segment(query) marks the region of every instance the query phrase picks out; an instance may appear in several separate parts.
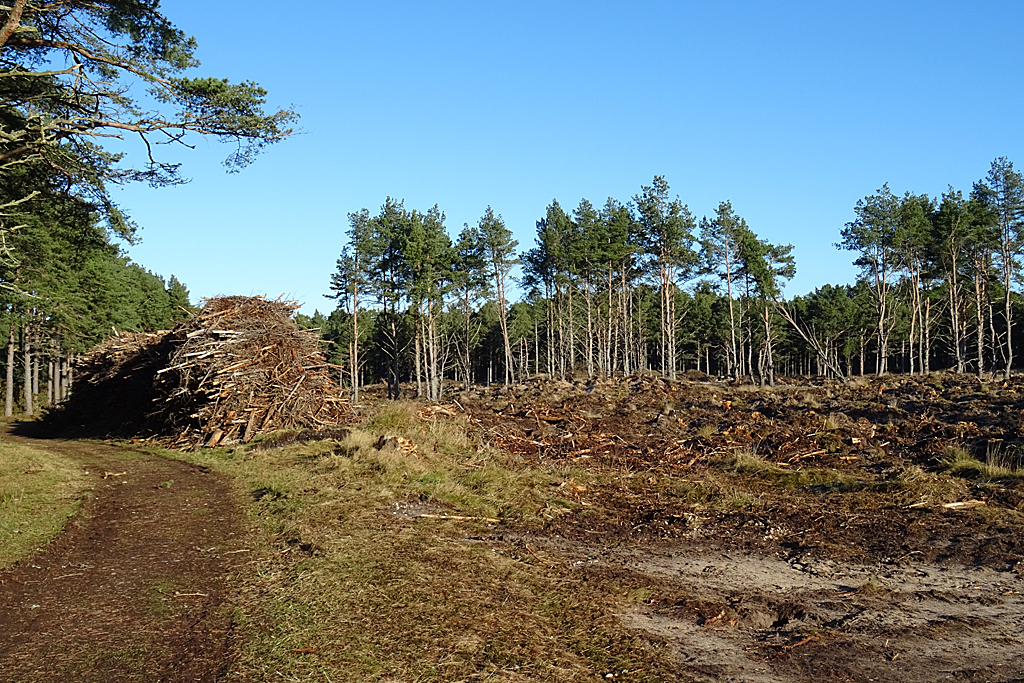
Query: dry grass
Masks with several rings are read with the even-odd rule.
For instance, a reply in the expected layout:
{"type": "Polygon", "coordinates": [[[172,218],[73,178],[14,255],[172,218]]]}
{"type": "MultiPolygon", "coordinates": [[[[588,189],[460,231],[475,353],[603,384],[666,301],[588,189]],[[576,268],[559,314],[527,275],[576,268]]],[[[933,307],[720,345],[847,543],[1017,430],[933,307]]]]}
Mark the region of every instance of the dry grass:
{"type": "Polygon", "coordinates": [[[523,541],[501,540],[502,529],[539,527],[558,510],[582,505],[570,495],[589,486],[588,475],[565,465],[545,469],[529,467],[468,437],[462,418],[428,421],[418,418],[416,404],[400,403],[380,409],[342,440],[294,445],[265,452],[244,449],[209,451],[190,456],[233,476],[262,531],[259,557],[244,576],[236,622],[244,642],[228,680],[329,680],[396,681],[523,680],[586,681],[610,672],[645,670],[630,680],[649,681],[673,679],[668,658],[639,637],[623,632],[612,614],[630,599],[626,589],[572,573],[553,556],[543,559],[523,541]],[[381,436],[400,437],[403,447],[376,447],[381,436]],[[508,525],[497,526],[486,520],[499,519],[508,525]]]}
{"type": "Polygon", "coordinates": [[[79,465],[49,452],[6,441],[0,441],[0,569],[7,567],[38,549],[63,529],[67,519],[76,512],[82,492],[86,486],[86,476],[79,465]]]}

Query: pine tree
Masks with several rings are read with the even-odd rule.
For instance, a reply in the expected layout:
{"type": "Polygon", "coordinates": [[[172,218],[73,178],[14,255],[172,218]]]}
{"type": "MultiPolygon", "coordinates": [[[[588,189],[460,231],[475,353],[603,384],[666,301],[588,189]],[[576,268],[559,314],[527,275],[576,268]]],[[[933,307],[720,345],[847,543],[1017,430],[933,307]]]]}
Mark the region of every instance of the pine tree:
{"type": "Polygon", "coordinates": [[[507,306],[506,293],[512,268],[520,262],[516,254],[517,241],[513,239],[511,231],[507,229],[501,216],[495,214],[489,205],[478,223],[478,229],[486,260],[494,281],[499,322],[504,345],[505,369],[505,384],[511,381],[512,359],[507,320],[507,306]]]}

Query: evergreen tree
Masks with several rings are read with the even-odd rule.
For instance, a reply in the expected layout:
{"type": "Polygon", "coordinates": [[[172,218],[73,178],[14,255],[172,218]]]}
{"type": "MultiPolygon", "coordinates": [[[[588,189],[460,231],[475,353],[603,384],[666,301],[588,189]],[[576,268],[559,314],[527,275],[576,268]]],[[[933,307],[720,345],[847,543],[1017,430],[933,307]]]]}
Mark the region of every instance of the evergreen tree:
{"type": "Polygon", "coordinates": [[[697,255],[692,246],[694,239],[692,232],[697,224],[688,208],[677,198],[669,199],[669,185],[663,176],[655,176],[651,186],[642,186],[641,192],[633,200],[637,211],[638,235],[640,239],[638,245],[657,270],[657,280],[660,297],[661,321],[661,367],[663,375],[675,379],[677,366],[677,319],[675,290],[678,278],[688,279],[692,277],[697,263],[697,255]]]}
{"type": "Polygon", "coordinates": [[[473,311],[480,299],[489,295],[489,279],[486,274],[486,265],[484,247],[478,227],[465,224],[455,247],[455,259],[452,272],[453,290],[457,298],[462,323],[460,327],[461,343],[460,355],[465,386],[472,384],[473,378],[471,353],[480,340],[479,325],[473,326],[473,311]]]}
{"type": "Polygon", "coordinates": [[[737,317],[735,303],[735,290],[741,267],[739,251],[740,245],[739,240],[741,231],[747,230],[746,222],[735,214],[730,202],[724,201],[719,204],[714,219],[703,218],[700,225],[701,231],[700,243],[704,272],[716,275],[725,286],[729,316],[729,338],[726,351],[728,374],[738,379],[741,373],[741,360],[737,337],[737,331],[741,322],[737,317]]]}
{"type": "Polygon", "coordinates": [[[996,345],[1000,353],[1004,370],[1004,378],[1009,379],[1014,356],[1012,340],[1013,326],[1013,309],[1011,303],[1011,295],[1014,283],[1020,280],[1020,258],[1024,243],[1024,178],[1014,170],[1012,162],[1002,156],[993,161],[985,181],[977,185],[981,195],[995,218],[998,240],[997,260],[1002,282],[1005,335],[996,345]]]}
{"type": "Polygon", "coordinates": [[[855,208],[856,219],[846,224],[841,233],[842,240],[837,246],[860,254],[853,263],[861,268],[862,277],[867,281],[875,298],[877,347],[877,375],[882,376],[887,370],[888,343],[891,332],[890,326],[893,318],[893,290],[900,263],[899,255],[897,251],[901,200],[894,196],[886,183],[878,192],[859,201],[855,208]]]}
{"type": "Polygon", "coordinates": [[[505,384],[511,381],[512,358],[507,321],[507,305],[506,294],[512,267],[521,262],[516,255],[517,241],[513,239],[511,231],[507,229],[501,216],[495,214],[489,205],[478,223],[480,238],[488,267],[494,280],[498,318],[504,345],[505,373],[505,384]]]}

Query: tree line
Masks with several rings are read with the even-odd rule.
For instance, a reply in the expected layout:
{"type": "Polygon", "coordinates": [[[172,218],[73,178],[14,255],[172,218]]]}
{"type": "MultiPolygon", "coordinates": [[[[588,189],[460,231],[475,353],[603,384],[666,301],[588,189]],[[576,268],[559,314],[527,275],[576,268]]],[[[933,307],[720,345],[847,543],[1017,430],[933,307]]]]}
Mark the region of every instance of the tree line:
{"type": "Polygon", "coordinates": [[[710,216],[696,218],[660,175],[627,201],[610,198],[598,208],[585,198],[571,211],[554,199],[537,221],[534,247],[521,251],[501,217],[488,207],[479,220],[452,239],[439,206],[421,212],[389,197],[376,215],[365,209],[349,214],[348,237],[329,285],[338,307],[326,317],[318,312],[300,322],[320,329],[355,398],[361,384],[385,381],[395,397],[401,382],[415,381],[421,394],[435,399],[448,379],[468,384],[519,381],[537,372],[553,377],[626,375],[654,371],[672,379],[689,370],[772,385],[777,373],[848,377],[855,374],[924,373],[937,369],[1008,376],[1019,356],[1020,261],[1024,247],[1024,181],[1008,159],[999,158],[967,194],[951,187],[938,198],[909,192],[897,196],[887,185],[856,203],[853,220],[840,228],[836,248],[851,251],[860,276],[854,285],[825,285],[806,295],[785,298],[783,285],[796,274],[792,246],[763,241],[726,200],[710,216]],[[517,284],[522,297],[510,303],[509,292],[517,284]]]}

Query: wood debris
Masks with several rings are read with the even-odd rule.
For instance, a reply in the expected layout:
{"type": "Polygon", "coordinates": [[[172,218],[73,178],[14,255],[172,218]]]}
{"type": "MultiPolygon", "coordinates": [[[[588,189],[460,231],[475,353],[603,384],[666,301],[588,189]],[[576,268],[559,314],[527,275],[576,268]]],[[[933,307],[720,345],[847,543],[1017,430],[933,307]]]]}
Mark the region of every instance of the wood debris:
{"type": "Polygon", "coordinates": [[[944,508],[953,509],[963,509],[980,506],[985,504],[984,501],[973,499],[970,500],[947,503],[943,505],[944,508]]]}
{"type": "Polygon", "coordinates": [[[167,333],[123,335],[98,346],[78,365],[76,389],[64,412],[85,431],[111,436],[155,438],[177,448],[190,449],[249,442],[254,436],[284,429],[313,429],[351,423],[353,414],[347,398],[343,397],[322,353],[318,331],[300,330],[294,319],[298,303],[259,297],[220,297],[208,299],[200,312],[167,333]]]}

